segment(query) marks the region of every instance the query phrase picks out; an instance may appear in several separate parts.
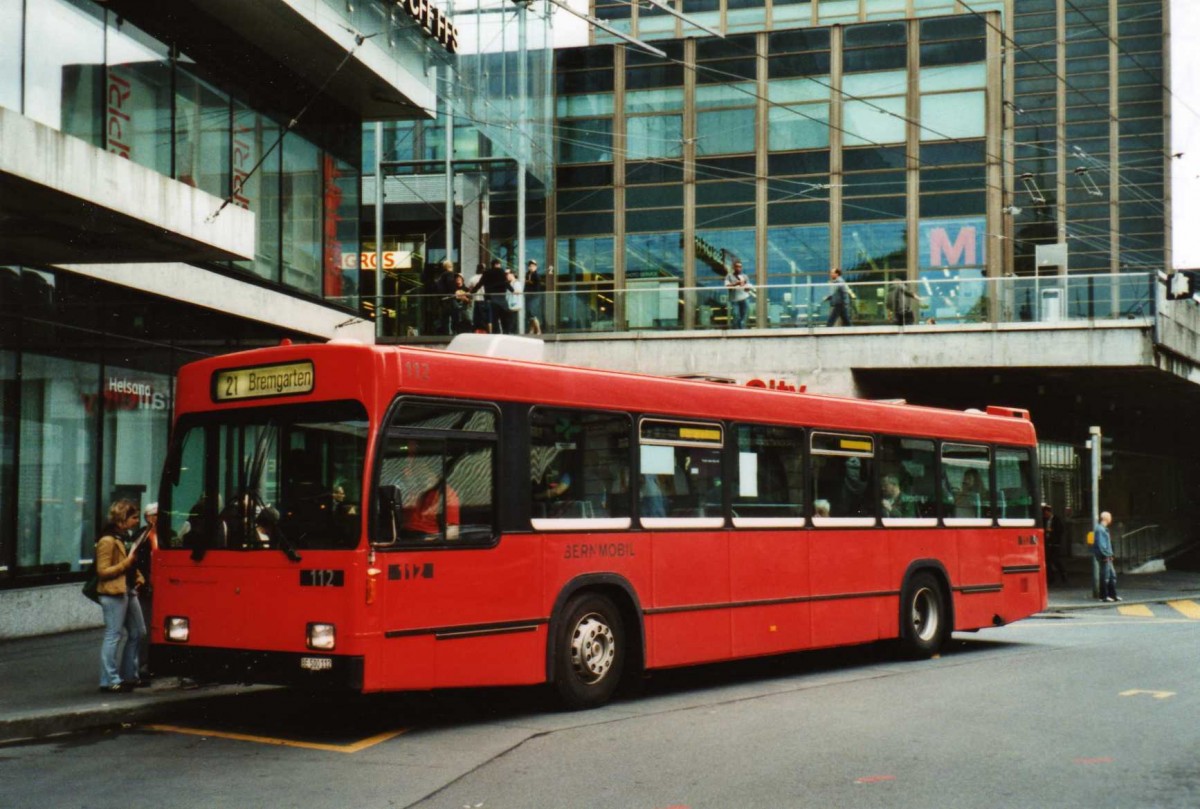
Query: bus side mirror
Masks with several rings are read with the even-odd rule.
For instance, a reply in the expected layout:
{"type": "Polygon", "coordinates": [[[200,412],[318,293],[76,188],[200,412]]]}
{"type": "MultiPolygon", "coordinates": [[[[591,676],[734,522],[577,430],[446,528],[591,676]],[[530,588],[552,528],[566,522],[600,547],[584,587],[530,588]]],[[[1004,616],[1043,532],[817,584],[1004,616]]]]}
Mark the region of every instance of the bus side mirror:
{"type": "Polygon", "coordinates": [[[393,545],[398,541],[403,520],[403,494],[400,486],[395,484],[380,485],[377,490],[378,512],[378,530],[374,544],[382,546],[393,545]]]}

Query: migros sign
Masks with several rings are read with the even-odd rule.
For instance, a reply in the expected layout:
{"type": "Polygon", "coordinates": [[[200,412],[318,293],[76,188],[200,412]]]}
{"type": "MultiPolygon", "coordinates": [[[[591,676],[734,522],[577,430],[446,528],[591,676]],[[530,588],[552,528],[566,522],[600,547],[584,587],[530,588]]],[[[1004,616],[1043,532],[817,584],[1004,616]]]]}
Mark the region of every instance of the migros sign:
{"type": "Polygon", "coordinates": [[[449,53],[453,54],[457,52],[458,42],[458,30],[451,20],[428,0],[393,0],[393,4],[401,9],[420,25],[426,35],[438,41],[449,53]]]}

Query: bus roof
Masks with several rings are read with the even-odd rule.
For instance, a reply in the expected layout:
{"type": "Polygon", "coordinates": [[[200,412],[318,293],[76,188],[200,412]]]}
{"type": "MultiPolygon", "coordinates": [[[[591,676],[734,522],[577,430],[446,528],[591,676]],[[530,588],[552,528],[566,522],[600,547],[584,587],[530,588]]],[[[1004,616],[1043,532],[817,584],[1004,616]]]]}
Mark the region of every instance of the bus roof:
{"type": "Polygon", "coordinates": [[[419,395],[534,403],[553,407],[619,410],[700,419],[718,419],[1028,445],[1036,444],[1035,432],[1026,410],[991,406],[988,412],[950,410],[902,403],[862,400],[853,398],[573,366],[521,359],[452,352],[437,348],[336,343],[284,345],[203,359],[181,369],[177,413],[281,402],[277,397],[247,397],[217,402],[215,374],[230,369],[264,369],[312,361],[315,380],[311,389],[298,394],[299,400],[359,399],[380,410],[400,392],[419,395]]]}

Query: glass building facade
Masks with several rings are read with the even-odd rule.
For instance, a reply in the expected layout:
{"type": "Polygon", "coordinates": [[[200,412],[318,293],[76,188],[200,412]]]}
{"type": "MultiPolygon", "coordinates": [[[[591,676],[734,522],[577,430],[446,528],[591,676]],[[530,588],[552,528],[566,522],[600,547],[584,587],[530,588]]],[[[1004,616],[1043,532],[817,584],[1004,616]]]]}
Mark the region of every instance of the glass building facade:
{"type": "MultiPolygon", "coordinates": [[[[175,373],[183,363],[206,356],[293,340],[324,339],[320,326],[303,329],[302,314],[320,311],[330,323],[363,316],[360,298],[372,293],[359,274],[361,118],[313,81],[297,75],[250,46],[254,33],[218,37],[176,29],[152,12],[121,14],[128,5],[80,0],[0,0],[0,106],[10,113],[156,172],[256,214],[255,246],[251,260],[139,265],[121,278],[177,273],[184,278],[177,296],[158,283],[156,296],[83,267],[17,266],[0,254],[0,591],[79,579],[92,562],[92,543],[113,499],[127,496],[144,505],[154,498],[169,431],[175,373]],[[246,290],[246,300],[263,302],[261,313],[245,302],[229,307],[241,316],[216,310],[212,292],[246,290]],[[291,312],[289,326],[273,321],[273,301],[291,312]]],[[[412,23],[383,3],[326,2],[327,13],[340,15],[363,31],[388,31],[371,45],[392,54],[432,50],[412,23]]],[[[193,7],[182,5],[172,13],[208,20],[193,7]]],[[[305,35],[318,40],[325,35],[313,29],[305,35]]]]}
{"type": "Polygon", "coordinates": [[[1164,267],[1163,2],[1154,0],[1004,0],[955,3],[944,0],[819,0],[761,5],[724,0],[683,0],[674,6],[691,19],[726,33],[722,39],[642,4],[596,0],[592,10],[598,18],[667,52],[664,59],[594,30],[593,45],[556,52],[557,180],[547,217],[547,260],[556,266],[556,326],[560,331],[712,328],[729,325],[722,279],[736,259],[760,288],[750,322],[760,329],[814,324],[831,267],[856,285],[858,322],[888,322],[887,291],[896,280],[907,280],[927,298],[921,316],[941,323],[985,321],[997,316],[986,292],[987,279],[1063,272],[1104,274],[1164,267]],[[1036,266],[1037,246],[1066,243],[1067,266],[1036,266]]]}

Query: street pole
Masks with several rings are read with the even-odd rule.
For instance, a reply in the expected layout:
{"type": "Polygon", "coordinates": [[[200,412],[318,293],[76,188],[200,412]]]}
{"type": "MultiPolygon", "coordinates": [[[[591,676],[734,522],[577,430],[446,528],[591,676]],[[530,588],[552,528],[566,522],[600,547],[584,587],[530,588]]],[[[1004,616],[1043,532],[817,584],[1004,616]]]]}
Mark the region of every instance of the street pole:
{"type": "Polygon", "coordinates": [[[378,343],[383,333],[382,283],[383,277],[383,230],[384,216],[383,205],[384,197],[383,174],[383,125],[381,121],[376,121],[374,135],[376,164],[375,171],[375,281],[374,298],[375,332],[376,343],[378,343]]]}
{"type": "MultiPolygon", "coordinates": [[[[517,143],[515,149],[517,156],[517,275],[523,293],[526,278],[526,174],[525,145],[531,121],[526,114],[527,100],[527,15],[531,3],[526,0],[518,0],[518,53],[517,76],[518,83],[517,104],[517,143]]],[[[526,334],[526,303],[518,311],[518,334],[526,334]]]]}
{"type": "Polygon", "coordinates": [[[1094,598],[1098,598],[1100,591],[1100,565],[1095,553],[1095,528],[1098,524],[1099,518],[1099,493],[1102,439],[1100,426],[1090,426],[1088,446],[1090,450],[1091,506],[1090,514],[1092,527],[1088,534],[1089,538],[1089,547],[1092,557],[1092,593],[1094,598]]]}

